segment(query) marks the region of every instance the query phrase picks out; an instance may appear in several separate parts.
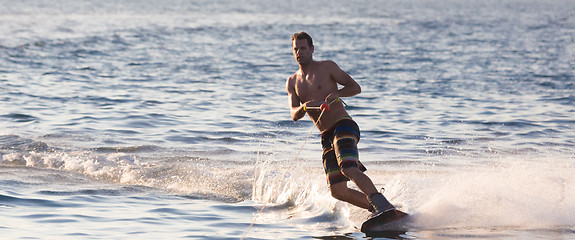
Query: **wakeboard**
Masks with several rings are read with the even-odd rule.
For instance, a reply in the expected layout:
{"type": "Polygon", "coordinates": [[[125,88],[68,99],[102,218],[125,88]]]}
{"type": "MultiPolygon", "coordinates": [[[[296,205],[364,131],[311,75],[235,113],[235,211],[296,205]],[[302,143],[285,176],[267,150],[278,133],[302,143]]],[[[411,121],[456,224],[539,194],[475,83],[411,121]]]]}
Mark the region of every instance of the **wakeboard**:
{"type": "Polygon", "coordinates": [[[389,234],[402,234],[408,231],[408,224],[410,220],[409,214],[396,209],[394,209],[382,213],[369,219],[362,224],[361,228],[361,232],[365,233],[369,236],[379,236],[389,234]]]}

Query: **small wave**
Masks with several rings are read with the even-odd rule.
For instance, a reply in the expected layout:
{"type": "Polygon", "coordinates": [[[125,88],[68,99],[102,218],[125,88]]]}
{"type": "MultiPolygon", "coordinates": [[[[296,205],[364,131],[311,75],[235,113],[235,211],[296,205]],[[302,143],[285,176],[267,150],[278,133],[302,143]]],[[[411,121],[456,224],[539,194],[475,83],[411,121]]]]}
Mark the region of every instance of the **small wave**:
{"type": "Polygon", "coordinates": [[[71,207],[69,203],[63,204],[55,201],[43,199],[33,198],[22,198],[1,194],[0,195],[0,204],[7,206],[31,206],[54,207],[71,207]]]}
{"type": "Polygon", "coordinates": [[[475,124],[492,126],[493,125],[497,125],[511,127],[516,127],[520,128],[529,127],[541,127],[541,125],[537,124],[537,123],[526,120],[516,120],[514,121],[507,121],[503,122],[493,121],[464,121],[464,123],[475,124]]]}
{"type": "Polygon", "coordinates": [[[10,113],[12,114],[0,115],[0,117],[2,117],[10,119],[15,122],[33,122],[39,120],[37,117],[31,115],[18,113],[10,113]]]}
{"type": "Polygon", "coordinates": [[[118,147],[99,147],[94,149],[95,152],[102,153],[111,153],[118,152],[126,153],[147,152],[159,151],[160,147],[153,145],[143,145],[141,146],[118,147]]]}
{"type": "Polygon", "coordinates": [[[88,196],[92,197],[99,196],[122,196],[127,194],[138,193],[144,192],[150,190],[145,187],[141,186],[121,186],[116,188],[95,188],[81,189],[72,191],[68,191],[62,190],[63,191],[53,190],[41,190],[36,193],[42,195],[57,196],[88,196]]]}
{"type": "Polygon", "coordinates": [[[112,98],[97,96],[88,96],[81,100],[83,100],[89,102],[102,107],[115,105],[119,104],[132,102],[136,102],[137,100],[130,99],[126,98],[112,98]]]}
{"type": "Polygon", "coordinates": [[[45,151],[49,149],[48,145],[45,143],[40,141],[36,141],[31,139],[23,138],[16,135],[0,135],[0,149],[24,150],[31,151],[45,151]]]}
{"type": "Polygon", "coordinates": [[[572,106],[575,105],[575,95],[571,95],[569,96],[563,97],[559,97],[545,98],[541,99],[542,101],[549,102],[555,102],[564,105],[568,106],[572,106]]]}
{"type": "Polygon", "coordinates": [[[86,190],[70,191],[48,191],[50,190],[40,191],[36,193],[43,195],[60,196],[85,195],[89,195],[94,196],[100,195],[107,196],[117,196],[121,195],[121,192],[117,190],[105,189],[84,189],[86,190]]]}

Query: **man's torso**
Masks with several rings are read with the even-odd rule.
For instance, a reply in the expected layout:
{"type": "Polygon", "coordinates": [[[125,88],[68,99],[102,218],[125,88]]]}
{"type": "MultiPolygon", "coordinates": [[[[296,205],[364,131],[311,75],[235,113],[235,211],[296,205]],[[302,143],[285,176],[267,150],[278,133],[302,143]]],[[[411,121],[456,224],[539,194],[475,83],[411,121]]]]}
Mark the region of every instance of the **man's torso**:
{"type": "MultiPolygon", "coordinates": [[[[304,75],[301,70],[297,72],[291,77],[294,78],[294,86],[295,92],[302,104],[309,101],[308,106],[319,106],[329,94],[338,90],[338,85],[331,77],[329,70],[324,62],[319,61],[314,63],[315,65],[309,68],[307,72],[304,75]]],[[[322,132],[329,128],[341,119],[349,117],[341,102],[337,101],[330,105],[330,110],[325,112],[318,121],[321,111],[308,111],[308,114],[313,121],[318,123],[317,124],[318,129],[322,132]]]]}

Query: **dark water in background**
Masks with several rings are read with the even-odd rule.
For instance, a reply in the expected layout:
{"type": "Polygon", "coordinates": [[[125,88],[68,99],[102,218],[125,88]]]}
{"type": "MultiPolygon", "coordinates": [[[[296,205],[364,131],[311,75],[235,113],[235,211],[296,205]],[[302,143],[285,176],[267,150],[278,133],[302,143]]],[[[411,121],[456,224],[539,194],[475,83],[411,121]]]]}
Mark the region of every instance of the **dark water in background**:
{"type": "Polygon", "coordinates": [[[241,238],[306,238],[326,236],[366,237],[354,229],[367,214],[330,198],[322,173],[317,132],[303,145],[313,125],[307,120],[294,123],[290,120],[284,82],[297,68],[290,51],[290,33],[305,30],[312,35],[316,46],[315,59],[333,59],[362,85],[362,94],[345,100],[352,115],[362,128],[361,157],[377,185],[386,189],[386,195],[405,210],[419,216],[414,229],[399,238],[414,239],[575,239],[574,173],[575,145],[575,4],[571,1],[283,1],[61,1],[0,1],[0,198],[2,235],[12,238],[241,238]],[[257,212],[263,203],[267,206],[261,214],[257,212]],[[301,155],[295,154],[304,145],[301,155]]]}

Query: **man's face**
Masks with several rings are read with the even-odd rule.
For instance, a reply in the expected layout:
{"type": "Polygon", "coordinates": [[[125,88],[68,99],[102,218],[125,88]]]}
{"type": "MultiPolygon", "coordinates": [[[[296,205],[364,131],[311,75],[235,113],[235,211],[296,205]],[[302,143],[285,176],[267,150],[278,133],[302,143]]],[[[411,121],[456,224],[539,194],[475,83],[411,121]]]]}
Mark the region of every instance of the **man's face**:
{"type": "Polygon", "coordinates": [[[297,40],[297,39],[293,41],[292,42],[292,48],[295,60],[301,65],[304,65],[312,61],[312,55],[314,51],[314,47],[308,45],[308,41],[305,39],[297,40]]]}

